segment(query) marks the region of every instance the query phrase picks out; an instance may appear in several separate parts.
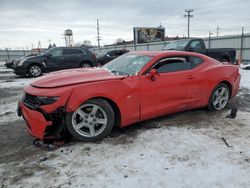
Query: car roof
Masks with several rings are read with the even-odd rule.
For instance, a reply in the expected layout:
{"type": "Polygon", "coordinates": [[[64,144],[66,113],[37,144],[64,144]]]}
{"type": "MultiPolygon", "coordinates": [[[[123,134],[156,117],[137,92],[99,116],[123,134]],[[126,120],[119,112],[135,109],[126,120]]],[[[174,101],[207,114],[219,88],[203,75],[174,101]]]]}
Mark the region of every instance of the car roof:
{"type": "Polygon", "coordinates": [[[127,49],[111,49],[105,52],[108,52],[106,53],[113,51],[123,51],[127,50],[128,51],[127,49]]]}
{"type": "Polygon", "coordinates": [[[169,56],[167,55],[172,56],[172,55],[175,56],[190,56],[195,55],[193,56],[204,57],[202,58],[207,57],[203,55],[198,53],[192,52],[180,51],[170,50],[168,51],[131,51],[127,54],[145,55],[150,56],[169,56]]]}
{"type": "Polygon", "coordinates": [[[63,47],[53,47],[50,49],[81,49],[86,50],[88,48],[80,47],[65,47],[61,46],[63,47]]]}

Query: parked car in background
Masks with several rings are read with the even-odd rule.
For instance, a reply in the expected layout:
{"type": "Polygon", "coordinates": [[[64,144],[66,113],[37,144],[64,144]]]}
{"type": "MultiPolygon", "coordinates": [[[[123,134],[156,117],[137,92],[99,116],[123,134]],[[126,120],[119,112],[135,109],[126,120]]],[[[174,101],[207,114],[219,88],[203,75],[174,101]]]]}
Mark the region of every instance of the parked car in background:
{"type": "Polygon", "coordinates": [[[125,49],[120,49],[122,50],[112,50],[108,51],[104,52],[106,51],[100,53],[97,55],[97,59],[98,63],[101,63],[99,64],[103,65],[116,58],[128,52],[129,52],[129,51],[125,49]]]}
{"type": "Polygon", "coordinates": [[[74,68],[89,67],[97,66],[96,56],[88,50],[83,48],[77,47],[55,47],[57,48],[52,48],[45,52],[37,56],[33,57],[27,57],[18,62],[14,64],[13,69],[14,69],[14,73],[18,75],[27,75],[30,77],[38,77],[42,75],[44,73],[66,69],[74,68]]]}
{"type": "Polygon", "coordinates": [[[224,62],[228,62],[235,63],[236,59],[236,50],[233,48],[215,48],[207,49],[203,39],[195,38],[189,38],[191,39],[186,39],[176,40],[171,42],[164,47],[163,50],[173,50],[184,51],[195,52],[203,54],[213,58],[219,61],[224,62]]]}
{"type": "Polygon", "coordinates": [[[42,139],[63,137],[67,131],[74,137],[81,141],[93,141],[101,139],[109,135],[113,127],[124,127],[137,122],[176,112],[205,107],[212,111],[222,110],[227,104],[230,98],[234,97],[238,93],[240,80],[239,67],[228,63],[223,63],[201,54],[188,52],[170,51],[164,52],[140,51],[126,53],[100,68],[96,69],[75,69],[55,72],[35,80],[30,85],[25,88],[25,93],[18,105],[18,114],[23,116],[26,121],[29,132],[35,137],[42,139]]]}
{"type": "Polygon", "coordinates": [[[14,64],[16,64],[20,61],[24,59],[27,59],[31,57],[34,57],[39,54],[32,54],[34,53],[23,56],[19,58],[17,58],[11,63],[13,64],[9,64],[9,67],[6,65],[8,68],[13,68],[14,64]]]}
{"type": "Polygon", "coordinates": [[[19,59],[17,58],[9,58],[11,59],[6,60],[5,66],[8,68],[12,68],[13,65],[15,60],[19,59]]]}

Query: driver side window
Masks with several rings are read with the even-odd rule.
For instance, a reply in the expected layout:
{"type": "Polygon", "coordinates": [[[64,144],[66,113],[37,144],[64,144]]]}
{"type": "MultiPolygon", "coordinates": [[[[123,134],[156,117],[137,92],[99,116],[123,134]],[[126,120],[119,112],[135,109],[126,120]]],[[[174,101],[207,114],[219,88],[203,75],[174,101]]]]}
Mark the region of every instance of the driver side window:
{"type": "Polygon", "coordinates": [[[52,57],[56,57],[64,55],[63,54],[63,53],[62,49],[56,49],[50,53],[52,56],[52,57]]]}
{"type": "Polygon", "coordinates": [[[157,70],[158,73],[163,73],[174,72],[188,70],[192,69],[191,65],[192,64],[185,59],[187,58],[166,58],[168,59],[163,59],[158,62],[153,68],[157,70]]]}

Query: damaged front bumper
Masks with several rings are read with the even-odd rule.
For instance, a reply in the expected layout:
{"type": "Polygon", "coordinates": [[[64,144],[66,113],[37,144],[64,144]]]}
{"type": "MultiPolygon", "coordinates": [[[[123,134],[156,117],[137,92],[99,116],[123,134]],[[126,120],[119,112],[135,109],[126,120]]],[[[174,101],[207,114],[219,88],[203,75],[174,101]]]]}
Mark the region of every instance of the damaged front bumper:
{"type": "Polygon", "coordinates": [[[48,139],[55,139],[55,138],[59,139],[63,137],[66,131],[64,119],[66,113],[65,106],[72,90],[66,90],[62,88],[52,89],[45,89],[37,88],[29,86],[25,89],[25,93],[22,99],[18,103],[17,112],[18,116],[22,116],[26,122],[28,130],[33,137],[43,140],[48,139]],[[49,97],[42,97],[47,96],[49,97]],[[52,97],[57,96],[59,97],[52,97]]]}
{"type": "Polygon", "coordinates": [[[47,121],[43,114],[36,110],[34,110],[30,109],[20,102],[18,104],[18,114],[19,116],[23,116],[24,120],[26,121],[27,127],[30,133],[35,137],[40,139],[44,139],[46,130],[47,127],[52,126],[52,121],[47,121]]]}
{"type": "Polygon", "coordinates": [[[33,136],[39,139],[47,139],[58,138],[62,137],[61,133],[65,126],[64,125],[64,115],[63,108],[59,108],[54,111],[50,113],[46,113],[41,109],[40,108],[34,109],[29,108],[29,106],[21,101],[19,101],[17,110],[18,116],[22,116],[24,119],[27,125],[28,130],[32,136],[33,136]]]}

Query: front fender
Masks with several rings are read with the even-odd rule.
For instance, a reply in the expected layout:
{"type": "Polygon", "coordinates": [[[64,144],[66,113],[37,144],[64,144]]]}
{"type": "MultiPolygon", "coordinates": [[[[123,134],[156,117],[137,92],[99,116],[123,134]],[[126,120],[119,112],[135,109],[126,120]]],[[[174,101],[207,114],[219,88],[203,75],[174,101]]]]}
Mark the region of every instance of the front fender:
{"type": "Polygon", "coordinates": [[[66,112],[74,112],[79,106],[87,101],[87,100],[95,98],[106,98],[112,101],[116,104],[120,111],[121,115],[121,126],[124,126],[139,120],[140,115],[139,104],[139,96],[138,92],[136,88],[137,82],[138,79],[131,78],[127,78],[123,80],[115,80],[99,82],[90,83],[78,85],[75,86],[70,96],[66,105],[66,112]]]}

